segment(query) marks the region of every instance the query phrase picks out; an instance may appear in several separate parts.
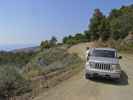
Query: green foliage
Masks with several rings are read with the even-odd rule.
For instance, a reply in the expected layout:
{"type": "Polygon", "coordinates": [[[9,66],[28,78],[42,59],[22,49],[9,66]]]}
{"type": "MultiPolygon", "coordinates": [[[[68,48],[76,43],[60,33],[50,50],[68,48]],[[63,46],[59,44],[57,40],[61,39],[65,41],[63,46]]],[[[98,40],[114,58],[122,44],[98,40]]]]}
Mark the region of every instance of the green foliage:
{"type": "Polygon", "coordinates": [[[100,27],[99,25],[100,29],[98,30],[101,30],[100,34],[100,39],[101,37],[102,41],[107,41],[109,39],[111,32],[110,31],[110,27],[109,22],[105,17],[102,21],[100,27]]]}
{"type": "Polygon", "coordinates": [[[0,66],[0,96],[6,97],[7,98],[23,94],[24,93],[29,91],[30,90],[29,83],[29,82],[25,80],[23,76],[18,72],[19,71],[14,68],[15,67],[9,66],[0,66]]]}
{"type": "Polygon", "coordinates": [[[55,47],[53,48],[47,49],[43,51],[42,51],[36,55],[36,57],[30,62],[27,65],[24,70],[24,74],[30,78],[42,75],[48,73],[53,72],[58,70],[63,69],[67,67],[68,67],[68,68],[74,64],[79,63],[77,62],[81,62],[81,60],[77,55],[73,54],[68,54],[66,51],[66,49],[63,49],[59,47],[55,47]]]}
{"type": "Polygon", "coordinates": [[[57,38],[53,36],[50,40],[46,40],[41,42],[40,47],[41,50],[48,49],[57,45],[57,38]]]}
{"type": "Polygon", "coordinates": [[[84,30],[84,36],[85,34],[86,41],[91,41],[91,34],[87,29],[85,32],[84,30]]]}
{"type": "Polygon", "coordinates": [[[73,36],[69,35],[68,37],[64,37],[63,39],[63,43],[72,45],[83,42],[87,42],[88,40],[85,34],[81,33],[78,33],[73,36]]]}
{"type": "Polygon", "coordinates": [[[110,14],[108,18],[110,21],[110,27],[112,35],[111,35],[113,39],[118,40],[118,39],[122,39],[126,37],[130,31],[133,31],[133,25],[132,27],[133,23],[133,7],[132,5],[130,6],[124,6],[119,9],[113,9],[110,14]]]}
{"type": "Polygon", "coordinates": [[[104,41],[108,39],[110,35],[110,29],[108,20],[106,18],[99,9],[96,9],[90,22],[89,29],[91,30],[89,30],[91,34],[91,39],[94,40],[98,40],[100,38],[104,41]]]}
{"type": "Polygon", "coordinates": [[[0,52],[0,65],[11,64],[9,65],[14,65],[20,68],[28,63],[30,60],[35,54],[35,53],[30,52],[32,53],[26,53],[22,52],[18,53],[6,52],[1,51],[3,52],[0,52]]]}
{"type": "Polygon", "coordinates": [[[25,67],[23,73],[26,79],[31,79],[31,78],[45,74],[45,72],[43,68],[41,67],[39,66],[41,65],[38,65],[34,63],[35,64],[31,63],[28,63],[25,67]]]}
{"type": "Polygon", "coordinates": [[[102,12],[98,9],[95,9],[94,13],[90,21],[90,23],[88,28],[89,29],[83,32],[85,33],[80,33],[76,34],[73,36],[69,35],[68,37],[64,37],[63,39],[63,43],[72,45],[75,44],[82,42],[90,41],[94,41],[100,39],[103,41],[107,41],[110,37],[111,38],[115,40],[124,39],[128,34],[128,33],[133,31],[133,5],[128,5],[130,6],[123,6],[119,9],[113,9],[109,14],[109,16],[104,16],[102,12]]]}
{"type": "Polygon", "coordinates": [[[49,41],[47,40],[43,41],[42,41],[40,46],[42,51],[44,49],[49,49],[50,47],[49,41]]]}
{"type": "Polygon", "coordinates": [[[121,16],[121,11],[117,9],[112,9],[112,11],[110,13],[109,18],[116,18],[120,16],[121,16]]]}

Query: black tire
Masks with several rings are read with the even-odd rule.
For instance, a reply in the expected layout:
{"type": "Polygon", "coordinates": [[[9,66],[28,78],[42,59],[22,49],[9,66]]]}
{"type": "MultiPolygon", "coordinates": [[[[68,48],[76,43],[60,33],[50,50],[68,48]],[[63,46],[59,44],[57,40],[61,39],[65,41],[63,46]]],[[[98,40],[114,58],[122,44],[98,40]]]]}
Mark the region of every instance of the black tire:
{"type": "Polygon", "coordinates": [[[86,73],[85,76],[86,79],[92,79],[92,76],[91,75],[86,73]]]}

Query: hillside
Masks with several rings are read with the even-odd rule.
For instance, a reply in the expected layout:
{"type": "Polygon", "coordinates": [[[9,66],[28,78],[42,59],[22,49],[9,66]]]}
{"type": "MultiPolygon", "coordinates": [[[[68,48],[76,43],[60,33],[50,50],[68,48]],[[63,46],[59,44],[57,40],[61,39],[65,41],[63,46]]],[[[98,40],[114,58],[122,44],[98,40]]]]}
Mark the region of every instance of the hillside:
{"type": "Polygon", "coordinates": [[[11,51],[9,52],[16,53],[21,53],[21,52],[25,53],[29,53],[33,52],[33,53],[38,51],[39,50],[39,46],[35,46],[37,47],[30,47],[17,49],[11,51]]]}
{"type": "MultiPolygon", "coordinates": [[[[25,52],[24,53],[25,49],[21,49],[17,52],[16,53],[8,52],[1,52],[0,59],[1,57],[0,76],[0,82],[2,82],[2,84],[0,84],[0,99],[2,98],[6,98],[14,97],[18,100],[28,100],[40,94],[41,92],[58,84],[62,81],[67,79],[72,76],[76,73],[79,72],[82,67],[83,63],[83,62],[75,53],[71,53],[71,54],[67,52],[68,48],[68,47],[64,45],[59,45],[61,46],[56,46],[49,48],[45,48],[42,50],[37,51],[39,52],[25,52]],[[7,91],[9,87],[10,88],[11,87],[10,84],[12,84],[12,88],[11,91],[7,91]],[[9,83],[9,85],[6,85],[6,83],[9,83]],[[1,88],[3,91],[5,92],[1,92],[1,88]],[[9,94],[9,96],[6,95],[9,94]],[[7,74],[8,72],[8,76],[7,74]]],[[[26,51],[28,50],[30,49],[26,49],[26,51]]]]}
{"type": "MultiPolygon", "coordinates": [[[[44,92],[34,99],[32,100],[83,100],[81,99],[90,100],[128,100],[132,100],[133,94],[133,88],[132,90],[133,84],[133,69],[132,65],[133,55],[129,54],[122,53],[123,59],[120,61],[121,67],[122,68],[124,72],[123,71],[122,79],[118,82],[110,80],[99,79],[95,80],[86,80],[84,77],[84,70],[82,70],[74,76],[69,79],[64,81],[60,84],[53,88],[45,92],[44,92]]],[[[82,57],[84,56],[86,47],[90,46],[94,46],[93,43],[80,43],[82,44],[75,45],[71,47],[68,51],[72,53],[72,52],[76,52],[77,53],[82,57]]]]}
{"type": "Polygon", "coordinates": [[[80,64],[80,58],[78,58],[76,54],[70,54],[66,52],[67,50],[68,49],[63,49],[60,47],[53,47],[55,48],[45,49],[42,51],[37,53],[35,57],[32,59],[31,60],[25,67],[24,70],[25,71],[27,75],[31,75],[28,77],[33,77],[39,75],[41,75],[56,71],[56,70],[60,70],[62,69],[71,67],[72,64],[74,66],[78,61],[80,64]],[[32,75],[32,74],[36,74],[37,75],[32,75]]]}

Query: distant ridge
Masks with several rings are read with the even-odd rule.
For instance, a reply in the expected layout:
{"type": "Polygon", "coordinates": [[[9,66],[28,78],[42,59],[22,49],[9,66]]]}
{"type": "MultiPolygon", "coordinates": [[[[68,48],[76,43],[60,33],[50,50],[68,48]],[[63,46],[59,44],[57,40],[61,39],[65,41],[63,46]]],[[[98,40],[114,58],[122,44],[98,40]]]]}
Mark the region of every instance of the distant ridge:
{"type": "Polygon", "coordinates": [[[26,53],[37,52],[39,50],[39,46],[35,46],[37,47],[29,47],[25,48],[15,49],[9,52],[18,53],[22,52],[26,53]]]}

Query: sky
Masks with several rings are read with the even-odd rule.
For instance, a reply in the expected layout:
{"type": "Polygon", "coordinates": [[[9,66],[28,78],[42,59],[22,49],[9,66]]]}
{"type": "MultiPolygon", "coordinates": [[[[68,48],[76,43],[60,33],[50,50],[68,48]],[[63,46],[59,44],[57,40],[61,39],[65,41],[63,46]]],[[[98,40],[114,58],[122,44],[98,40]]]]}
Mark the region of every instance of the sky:
{"type": "MultiPolygon", "coordinates": [[[[65,36],[70,34],[74,34],[80,32],[82,32],[87,29],[89,22],[89,20],[91,17],[95,8],[99,8],[106,16],[113,8],[119,8],[123,5],[126,5],[133,4],[133,0],[0,0],[0,49],[4,49],[4,47],[6,47],[10,45],[23,45],[27,46],[32,44],[33,45],[39,44],[42,40],[50,39],[52,37],[50,36],[55,36],[60,40],[65,36]]],[[[11,47],[14,48],[16,47],[11,47]]]]}

